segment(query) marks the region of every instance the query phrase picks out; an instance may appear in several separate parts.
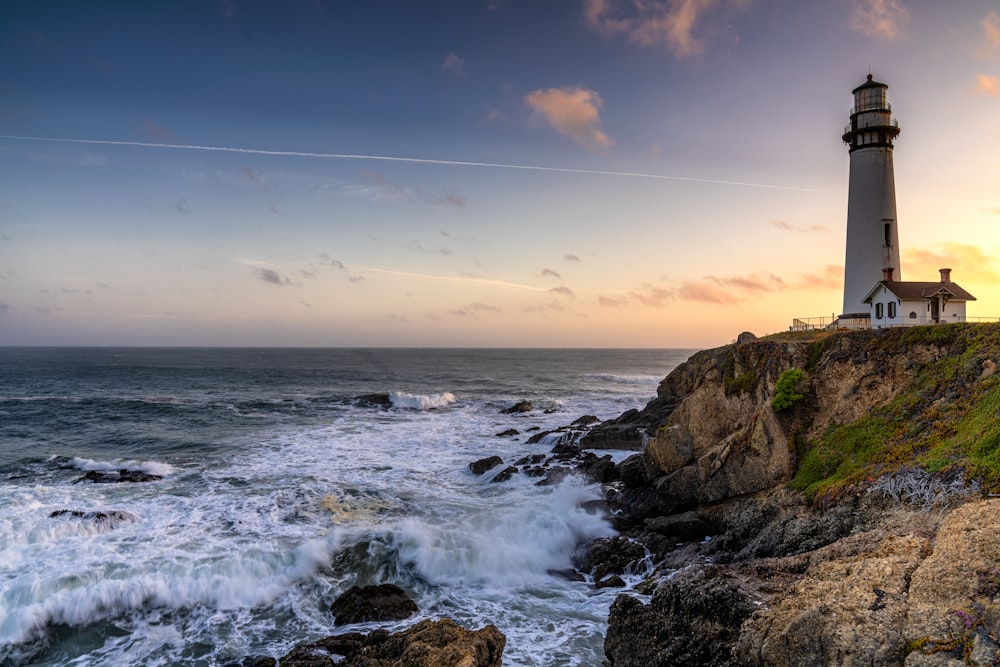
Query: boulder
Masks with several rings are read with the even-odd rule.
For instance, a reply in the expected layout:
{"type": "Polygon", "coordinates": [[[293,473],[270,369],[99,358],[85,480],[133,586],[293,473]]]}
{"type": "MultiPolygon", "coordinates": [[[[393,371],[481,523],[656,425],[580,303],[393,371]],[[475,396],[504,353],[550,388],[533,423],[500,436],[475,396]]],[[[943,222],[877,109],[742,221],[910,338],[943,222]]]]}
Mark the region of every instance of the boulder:
{"type": "Polygon", "coordinates": [[[108,472],[92,470],[77,479],[75,483],[85,482],[100,483],[120,483],[124,482],[135,483],[147,482],[161,480],[163,476],[150,474],[140,470],[121,469],[115,472],[108,472]]]}
{"type": "Polygon", "coordinates": [[[500,667],[506,638],[494,625],[488,625],[479,630],[470,631],[445,618],[437,621],[425,620],[404,631],[391,634],[384,630],[377,630],[367,635],[351,633],[331,637],[297,647],[279,661],[280,667],[326,667],[334,665],[338,667],[500,667]]]}
{"type": "Polygon", "coordinates": [[[519,435],[519,430],[512,428],[496,433],[496,437],[507,437],[519,435]]]}
{"type": "Polygon", "coordinates": [[[329,608],[335,617],[335,626],[361,622],[399,620],[410,618],[419,608],[400,587],[390,584],[360,586],[353,587],[336,599],[329,608]]]}
{"type": "Polygon", "coordinates": [[[504,463],[501,457],[495,455],[481,459],[469,464],[469,469],[476,475],[481,475],[499,465],[504,463]]]}
{"type": "Polygon", "coordinates": [[[513,476],[519,472],[518,468],[509,465],[508,467],[496,474],[490,481],[490,483],[495,483],[504,482],[510,480],[513,476]]]}
{"type": "Polygon", "coordinates": [[[694,571],[660,583],[647,606],[631,595],[619,595],[611,607],[605,643],[605,651],[609,667],[673,667],[681,665],[710,665],[714,667],[727,667],[739,664],[732,658],[731,647],[739,633],[740,626],[755,609],[751,601],[732,581],[716,572],[694,571]]]}
{"type": "Polygon", "coordinates": [[[595,581],[603,580],[609,574],[625,574],[631,566],[635,566],[646,557],[646,549],[639,543],[625,537],[617,536],[606,538],[598,538],[589,543],[576,557],[576,566],[580,571],[592,574],[595,581]]]}
{"type": "Polygon", "coordinates": [[[527,400],[523,400],[508,408],[501,410],[501,414],[511,414],[531,412],[534,408],[531,402],[527,400]]]}
{"type": "Polygon", "coordinates": [[[691,461],[694,453],[694,442],[692,436],[680,426],[676,425],[662,427],[657,431],[656,436],[648,441],[644,450],[652,466],[661,474],[669,474],[680,468],[691,461]]]}

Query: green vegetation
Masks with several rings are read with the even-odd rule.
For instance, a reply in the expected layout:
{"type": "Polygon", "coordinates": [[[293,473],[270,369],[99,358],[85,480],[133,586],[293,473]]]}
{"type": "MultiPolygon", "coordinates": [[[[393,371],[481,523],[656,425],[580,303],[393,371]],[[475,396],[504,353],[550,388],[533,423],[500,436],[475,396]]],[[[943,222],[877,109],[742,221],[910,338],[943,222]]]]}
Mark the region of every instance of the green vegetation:
{"type": "Polygon", "coordinates": [[[783,372],[775,384],[776,394],[772,400],[772,406],[775,411],[780,411],[785,410],[804,397],[804,395],[798,392],[797,388],[800,382],[805,379],[807,373],[801,369],[793,368],[783,372]]]}
{"type": "Polygon", "coordinates": [[[756,374],[753,370],[749,370],[737,376],[724,378],[724,389],[725,395],[743,394],[748,393],[752,390],[756,381],[756,374]]]}
{"type": "MultiPolygon", "coordinates": [[[[1000,324],[949,324],[874,332],[852,343],[877,366],[893,357],[909,357],[908,370],[913,380],[890,402],[855,421],[830,427],[819,437],[797,446],[799,465],[791,486],[811,496],[834,494],[846,486],[912,465],[932,473],[963,470],[967,479],[978,479],[985,492],[1000,492],[1000,324]]],[[[786,400],[780,400],[783,375],[776,386],[775,409],[786,400]]]]}

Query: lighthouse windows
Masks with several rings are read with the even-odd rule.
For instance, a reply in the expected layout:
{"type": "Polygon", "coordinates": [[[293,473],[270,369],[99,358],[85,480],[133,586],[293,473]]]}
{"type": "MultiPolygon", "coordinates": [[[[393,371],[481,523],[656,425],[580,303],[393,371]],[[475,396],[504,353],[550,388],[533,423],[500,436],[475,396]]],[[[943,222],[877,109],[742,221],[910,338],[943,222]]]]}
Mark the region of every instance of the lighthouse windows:
{"type": "Polygon", "coordinates": [[[889,222],[885,222],[883,226],[884,228],[884,247],[892,247],[892,224],[889,222]]]}

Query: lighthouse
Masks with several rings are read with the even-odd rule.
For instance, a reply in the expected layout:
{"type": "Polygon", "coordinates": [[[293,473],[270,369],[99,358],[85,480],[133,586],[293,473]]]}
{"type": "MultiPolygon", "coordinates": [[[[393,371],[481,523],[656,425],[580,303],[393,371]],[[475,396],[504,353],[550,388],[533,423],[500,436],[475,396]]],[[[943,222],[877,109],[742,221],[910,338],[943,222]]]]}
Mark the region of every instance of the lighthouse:
{"type": "Polygon", "coordinates": [[[850,165],[843,309],[841,320],[870,319],[871,307],[865,300],[874,285],[880,281],[900,281],[901,277],[893,166],[893,142],[900,132],[898,122],[891,117],[891,107],[887,100],[888,85],[875,81],[870,73],[866,81],[853,90],[854,105],[850,115],[850,122],[841,138],[849,147],[850,165]]]}

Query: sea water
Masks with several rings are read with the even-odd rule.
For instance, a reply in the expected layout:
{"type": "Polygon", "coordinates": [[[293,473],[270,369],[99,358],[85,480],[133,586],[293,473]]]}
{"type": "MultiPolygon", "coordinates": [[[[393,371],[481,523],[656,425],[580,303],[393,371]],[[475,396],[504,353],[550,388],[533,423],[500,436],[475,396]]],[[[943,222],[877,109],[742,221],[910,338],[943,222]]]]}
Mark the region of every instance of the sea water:
{"type": "Polygon", "coordinates": [[[654,397],[658,381],[691,353],[679,350],[143,349],[0,348],[0,665],[217,665],[260,654],[280,657],[296,644],[351,630],[404,629],[422,618],[449,617],[471,629],[494,623],[507,636],[504,665],[600,665],[608,607],[618,593],[552,574],[571,567],[574,550],[590,539],[614,534],[606,518],[587,508],[601,488],[572,476],[550,487],[520,474],[501,484],[469,472],[468,463],[497,453],[508,464],[525,455],[546,452],[551,445],[526,443],[532,429],[552,430],[588,413],[607,420],[654,397]],[[333,627],[329,604],[351,586],[386,582],[404,587],[421,609],[414,618],[396,623],[333,627]],[[147,482],[97,483],[83,479],[89,470],[113,476],[122,468],[161,477],[147,482]],[[500,411],[525,398],[535,405],[531,413],[504,415],[500,411]],[[496,436],[514,427],[520,436],[496,436]]]}

